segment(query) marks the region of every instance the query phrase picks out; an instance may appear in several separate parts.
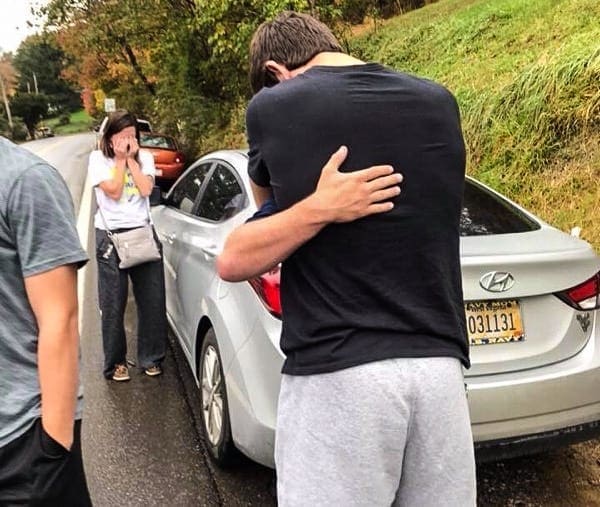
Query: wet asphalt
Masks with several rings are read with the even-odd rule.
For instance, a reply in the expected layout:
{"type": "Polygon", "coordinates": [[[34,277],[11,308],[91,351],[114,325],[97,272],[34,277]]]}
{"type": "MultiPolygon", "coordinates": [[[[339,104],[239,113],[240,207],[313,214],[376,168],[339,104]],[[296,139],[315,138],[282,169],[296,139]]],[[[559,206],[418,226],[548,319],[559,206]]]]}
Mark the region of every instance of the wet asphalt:
{"type": "MultiPolygon", "coordinates": [[[[92,258],[86,270],[85,291],[81,334],[82,352],[82,377],[85,403],[82,436],[82,445],[89,488],[94,504],[98,506],[121,505],[133,506],[152,505],[198,505],[215,506],[221,504],[216,486],[206,466],[200,439],[194,427],[173,356],[170,350],[164,365],[164,374],[157,377],[148,377],[135,367],[131,369],[131,380],[127,382],[107,381],[102,375],[102,341],[97,303],[95,262],[92,258]]],[[[134,300],[129,298],[126,319],[126,331],[128,338],[128,358],[136,362],[136,318],[134,300]]]]}

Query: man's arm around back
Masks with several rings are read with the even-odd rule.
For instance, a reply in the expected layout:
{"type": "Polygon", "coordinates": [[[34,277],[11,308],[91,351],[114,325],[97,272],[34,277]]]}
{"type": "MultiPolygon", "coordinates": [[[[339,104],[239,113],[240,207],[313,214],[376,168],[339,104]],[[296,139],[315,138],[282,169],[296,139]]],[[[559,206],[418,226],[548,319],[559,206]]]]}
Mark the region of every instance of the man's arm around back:
{"type": "Polygon", "coordinates": [[[234,282],[248,279],[266,272],[281,262],[329,223],[352,221],[372,214],[385,212],[393,209],[393,203],[386,201],[400,194],[399,184],[403,177],[398,173],[393,173],[393,168],[387,165],[375,166],[358,171],[343,173],[338,170],[347,155],[347,148],[341,147],[329,160],[324,167],[315,192],[292,207],[268,217],[246,223],[234,230],[227,239],[222,253],[217,260],[217,267],[219,274],[224,280],[234,282]]]}

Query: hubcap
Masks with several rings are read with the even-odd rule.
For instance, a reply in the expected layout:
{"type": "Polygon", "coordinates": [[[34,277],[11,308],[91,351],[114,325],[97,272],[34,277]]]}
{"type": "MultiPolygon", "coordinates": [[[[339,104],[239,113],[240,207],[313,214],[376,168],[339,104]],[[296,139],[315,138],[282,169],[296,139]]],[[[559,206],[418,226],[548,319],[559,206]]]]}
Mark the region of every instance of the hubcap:
{"type": "Polygon", "coordinates": [[[223,393],[221,373],[219,358],[216,350],[211,344],[206,349],[203,360],[202,375],[201,383],[203,407],[203,418],[207,435],[209,440],[212,445],[216,446],[220,442],[223,426],[223,393]]]}

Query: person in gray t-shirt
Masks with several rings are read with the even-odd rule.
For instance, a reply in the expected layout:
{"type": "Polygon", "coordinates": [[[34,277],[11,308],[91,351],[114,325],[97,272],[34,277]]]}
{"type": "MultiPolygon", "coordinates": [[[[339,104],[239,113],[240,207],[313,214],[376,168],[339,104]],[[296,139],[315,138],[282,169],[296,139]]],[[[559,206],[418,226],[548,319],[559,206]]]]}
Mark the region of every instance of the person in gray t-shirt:
{"type": "Polygon", "coordinates": [[[77,234],[72,200],[64,181],[57,171],[39,158],[0,137],[0,505],[15,504],[58,505],[91,505],[82,464],[80,442],[80,423],[82,408],[82,394],[79,379],[79,350],[77,284],[77,269],[88,261],[77,234]]]}

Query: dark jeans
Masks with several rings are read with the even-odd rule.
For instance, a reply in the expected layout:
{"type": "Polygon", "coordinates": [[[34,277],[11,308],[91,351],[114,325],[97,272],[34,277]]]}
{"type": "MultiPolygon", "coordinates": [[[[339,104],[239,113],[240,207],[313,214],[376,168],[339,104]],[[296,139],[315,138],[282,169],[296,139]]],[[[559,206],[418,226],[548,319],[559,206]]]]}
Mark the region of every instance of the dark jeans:
{"type": "Polygon", "coordinates": [[[72,448],[69,452],[45,432],[39,418],[27,432],[0,449],[0,505],[4,507],[12,506],[87,507],[92,505],[89,494],[83,467],[81,448],[81,421],[76,421],[72,448]]]}
{"type": "Polygon", "coordinates": [[[98,292],[101,315],[104,356],[103,374],[110,379],[117,364],[126,364],[127,345],[124,324],[124,317],[128,294],[128,281],[131,277],[133,291],[137,307],[138,329],[137,345],[138,367],[147,368],[156,365],[160,365],[165,355],[167,340],[167,326],[165,300],[164,269],[162,260],[142,264],[123,270],[118,267],[119,258],[106,232],[96,228],[96,255],[98,267],[98,292]]]}

